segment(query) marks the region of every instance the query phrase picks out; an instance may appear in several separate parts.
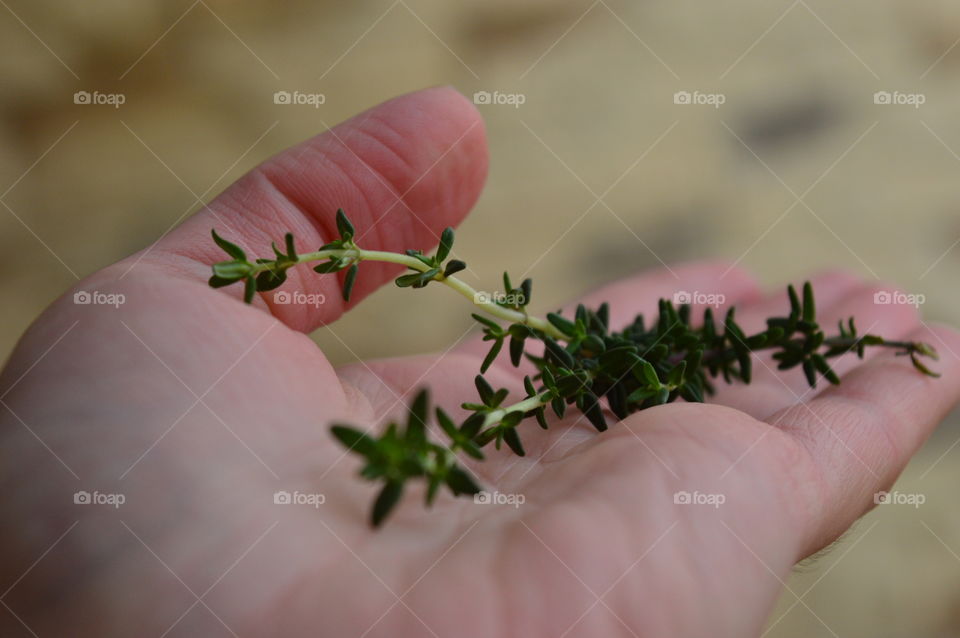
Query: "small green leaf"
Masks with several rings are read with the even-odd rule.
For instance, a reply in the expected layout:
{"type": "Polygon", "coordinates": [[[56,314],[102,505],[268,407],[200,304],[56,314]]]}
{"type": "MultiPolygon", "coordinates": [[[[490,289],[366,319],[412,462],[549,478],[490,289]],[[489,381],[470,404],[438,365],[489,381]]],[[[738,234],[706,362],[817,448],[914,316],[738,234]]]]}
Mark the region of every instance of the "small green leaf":
{"type": "Polygon", "coordinates": [[[213,288],[219,288],[224,287],[230,285],[234,283],[239,280],[232,278],[225,278],[214,275],[208,279],[208,285],[213,288]]]}
{"type": "Polygon", "coordinates": [[[518,456],[525,457],[525,451],[518,433],[515,427],[510,427],[505,429],[503,435],[503,439],[511,450],[518,456]]]}
{"type": "Polygon", "coordinates": [[[221,262],[217,263],[212,266],[213,274],[218,277],[224,279],[228,279],[235,281],[244,278],[250,273],[253,268],[251,264],[245,261],[234,260],[234,261],[221,262]]]}
{"type": "Polygon", "coordinates": [[[339,259],[332,259],[329,261],[318,265],[312,268],[314,271],[320,274],[326,274],[336,272],[344,268],[339,259]]]}
{"type": "Polygon", "coordinates": [[[503,338],[494,339],[493,343],[482,363],[480,369],[481,374],[485,373],[493,363],[500,351],[503,344],[503,338]]]}
{"type": "Polygon", "coordinates": [[[374,504],[371,515],[371,522],[374,527],[379,527],[399,501],[403,492],[403,483],[398,481],[389,481],[384,486],[377,498],[374,504]]]}
{"type": "Polygon", "coordinates": [[[240,247],[222,238],[212,228],[211,233],[216,244],[229,255],[236,260],[245,261],[246,259],[246,254],[240,247]]]}
{"type": "Polygon", "coordinates": [[[396,286],[403,288],[412,286],[417,283],[420,279],[420,273],[409,274],[398,277],[395,281],[396,286]]]}
{"type": "Polygon", "coordinates": [[[491,385],[486,381],[482,375],[476,375],[475,380],[475,385],[481,399],[485,405],[491,405],[495,399],[495,393],[491,385]]]}
{"type": "Polygon", "coordinates": [[[452,248],[454,241],[454,230],[450,227],[446,227],[442,233],[436,255],[436,263],[442,263],[447,258],[452,248]]]}
{"type": "Polygon", "coordinates": [[[465,270],[467,267],[466,263],[462,261],[454,259],[451,259],[446,265],[444,272],[444,277],[449,277],[453,275],[458,272],[465,270]]]}
{"type": "Polygon", "coordinates": [[[257,276],[256,285],[258,291],[268,291],[276,289],[284,283],[287,277],[286,271],[282,270],[278,272],[268,270],[262,272],[257,276]]]}
{"type": "Polygon", "coordinates": [[[342,293],[344,301],[349,302],[356,278],[358,270],[358,264],[353,264],[347,271],[342,289],[342,293]]]}
{"type": "Polygon", "coordinates": [[[245,280],[244,298],[244,302],[248,304],[252,303],[256,292],[256,281],[253,276],[248,276],[245,280]]]}
{"type": "Polygon", "coordinates": [[[569,320],[556,313],[548,313],[546,316],[547,320],[556,328],[566,335],[571,336],[575,335],[575,324],[569,320]]]}
{"type": "Polygon", "coordinates": [[[607,426],[598,398],[593,393],[587,392],[584,395],[584,400],[583,411],[585,415],[598,431],[602,432],[606,430],[607,426]]]}
{"type": "Polygon", "coordinates": [[[640,373],[647,384],[653,388],[660,388],[661,384],[655,368],[650,362],[643,359],[639,359],[635,366],[639,366],[640,373]]]}
{"type": "Polygon", "coordinates": [[[342,209],[338,209],[336,213],[336,223],[338,231],[344,241],[350,241],[355,234],[355,230],[353,226],[342,209]]]}
{"type": "Polygon", "coordinates": [[[808,281],[804,283],[803,290],[803,312],[802,317],[805,322],[814,323],[816,318],[816,312],[813,291],[811,283],[808,281]]]}
{"type": "Polygon", "coordinates": [[[463,469],[455,465],[448,469],[445,481],[448,487],[453,491],[454,495],[467,494],[475,494],[480,492],[480,488],[472,476],[463,469]]]}
{"type": "Polygon", "coordinates": [[[429,407],[429,393],[425,388],[417,394],[409,410],[407,424],[406,439],[411,442],[418,445],[426,442],[426,423],[429,407]]]}
{"type": "Polygon", "coordinates": [[[340,425],[334,425],[331,429],[332,435],[351,451],[366,456],[373,454],[376,450],[376,440],[371,437],[364,432],[348,426],[340,425]]]}

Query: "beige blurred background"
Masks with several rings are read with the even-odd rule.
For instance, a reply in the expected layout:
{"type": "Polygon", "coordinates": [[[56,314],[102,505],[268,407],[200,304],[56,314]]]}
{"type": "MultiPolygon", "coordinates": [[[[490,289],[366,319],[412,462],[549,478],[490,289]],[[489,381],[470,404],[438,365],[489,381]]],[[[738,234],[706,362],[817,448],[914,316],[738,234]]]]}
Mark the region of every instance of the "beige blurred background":
{"type": "MultiPolygon", "coordinates": [[[[154,241],[174,223],[267,156],[390,96],[435,84],[452,84],[468,95],[481,91],[523,95],[523,105],[482,104],[493,156],[487,190],[459,235],[458,252],[488,283],[504,268],[535,277],[534,307],[548,309],[593,284],[660,263],[712,255],[740,261],[772,286],[820,267],[843,266],[926,296],[925,316],[960,323],[955,281],[960,269],[960,116],[960,4],[937,0],[680,1],[550,0],[288,2],[201,0],[62,2],[5,0],[0,5],[0,188],[0,356],[5,358],[26,326],[54,297],[85,275],[154,241]],[[276,105],[272,95],[278,90],[324,94],[324,105],[276,105]],[[74,104],[76,91],[123,94],[123,106],[74,104]],[[923,105],[875,104],[877,90],[922,95],[923,105]],[[723,95],[723,105],[674,104],[677,91],[723,95]]],[[[768,636],[929,637],[960,636],[960,517],[955,488],[960,480],[960,427],[954,418],[940,429],[910,467],[896,489],[926,495],[923,507],[878,507],[826,555],[798,569],[772,618],[768,636]]],[[[390,305],[409,301],[409,291],[386,289],[343,322],[316,335],[336,362],[444,348],[470,328],[463,307],[437,291],[418,293],[418,305],[438,319],[429,331],[378,330],[386,311],[394,323],[413,322],[390,305]]]]}

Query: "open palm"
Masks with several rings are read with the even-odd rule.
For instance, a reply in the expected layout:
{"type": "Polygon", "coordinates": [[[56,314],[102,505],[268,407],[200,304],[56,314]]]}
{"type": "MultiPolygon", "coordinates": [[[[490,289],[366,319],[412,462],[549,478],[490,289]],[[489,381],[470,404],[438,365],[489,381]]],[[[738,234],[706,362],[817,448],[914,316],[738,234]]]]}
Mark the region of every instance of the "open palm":
{"type": "MultiPolygon", "coordinates": [[[[428,512],[412,490],[383,531],[370,531],[366,514],[376,487],[356,479],[357,461],[332,439],[325,425],[336,420],[375,428],[388,416],[399,417],[414,391],[425,386],[449,413],[471,398],[483,347],[475,341],[443,355],[365,362],[335,370],[304,333],[342,315],[337,278],[295,268],[287,286],[324,303],[277,304],[270,293],[244,307],[233,289],[212,290],[205,285],[209,264],[221,258],[208,233],[213,226],[252,254],[267,254],[270,242],[291,230],[303,251],[334,237],[333,212],[348,209],[364,246],[394,251],[435,246],[441,229],[462,219],[478,196],[487,170],[483,127],[472,106],[450,89],[431,89],[395,99],[266,162],[154,246],[86,279],[47,310],[24,337],[0,378],[0,484],[3,488],[2,635],[161,636],[748,636],[758,634],[793,563],[834,540],[873,504],[873,493],[887,487],[960,393],[960,337],[946,329],[929,329],[908,308],[873,304],[873,286],[836,272],[813,279],[824,326],[852,314],[870,332],[930,342],[941,350],[940,380],[920,376],[907,361],[886,355],[837,362],[843,385],[811,393],[799,374],[775,374],[758,358],[753,385],[723,387],[711,405],[673,404],[642,411],[600,435],[576,414],[525,436],[526,458],[499,451],[471,469],[506,502],[486,505],[442,496],[428,512]],[[122,496],[123,504],[74,504],[78,491],[122,496]],[[95,293],[120,305],[74,303],[75,292],[95,293]],[[290,492],[293,504],[275,503],[277,491],[290,492]]],[[[761,295],[749,275],[708,262],[645,274],[594,293],[586,303],[611,302],[614,327],[679,290],[709,290],[725,296],[749,331],[785,309],[785,298],[761,295]]],[[[397,274],[394,266],[364,263],[354,296],[354,303],[397,274]]],[[[492,383],[522,392],[521,372],[497,364],[487,376],[492,383]]]]}

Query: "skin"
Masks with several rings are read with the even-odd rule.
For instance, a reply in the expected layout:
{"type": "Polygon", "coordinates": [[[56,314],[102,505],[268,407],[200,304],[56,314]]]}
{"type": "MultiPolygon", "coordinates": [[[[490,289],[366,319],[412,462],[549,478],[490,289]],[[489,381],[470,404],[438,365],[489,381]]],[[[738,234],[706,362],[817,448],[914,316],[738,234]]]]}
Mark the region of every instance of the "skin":
{"type": "MultiPolygon", "coordinates": [[[[302,252],[332,239],[336,208],[347,209],[366,248],[388,250],[434,246],[443,227],[459,223],[477,199],[487,172],[484,128],[472,104],[451,89],[437,88],[396,98],[265,162],[149,249],[90,276],[43,313],[24,336],[0,377],[0,452],[2,635],[145,636],[705,636],[740,638],[759,634],[793,564],[829,544],[873,506],[873,493],[890,487],[904,465],[960,396],[960,336],[950,329],[923,325],[910,307],[873,304],[875,286],[846,273],[813,276],[823,326],[850,315],[875,334],[931,342],[941,353],[939,380],[919,375],[905,358],[883,353],[837,361],[843,384],[809,391],[799,371],[774,375],[759,358],[753,385],[724,387],[709,405],[671,404],[633,415],[601,436],[574,413],[545,432],[524,423],[527,458],[490,450],[488,461],[471,467],[488,488],[526,497],[523,506],[481,505],[443,495],[429,512],[422,507],[420,486],[412,489],[381,532],[371,531],[366,516],[377,486],[356,479],[359,459],[344,454],[325,426],[336,421],[378,428],[386,415],[401,417],[408,398],[425,384],[443,407],[459,417],[458,403],[476,396],[472,386],[485,346],[474,340],[448,353],[332,367],[304,333],[336,320],[348,309],[339,299],[340,280],[298,267],[284,289],[326,296],[322,306],[273,304],[271,292],[245,307],[236,288],[208,289],[209,264],[224,258],[208,237],[213,226],[252,255],[269,255],[269,243],[291,230],[302,252]],[[121,307],[73,304],[76,289],[126,295],[121,307]],[[76,490],[125,494],[122,507],[73,504],[76,490]],[[325,495],[323,505],[274,505],[273,493],[280,489],[325,495]],[[722,506],[674,504],[673,494],[682,491],[724,495],[722,506]]],[[[764,295],[749,274],[712,261],[646,273],[590,294],[586,302],[612,301],[615,326],[681,289],[723,293],[749,331],[786,309],[785,294],[764,295]]],[[[394,265],[363,264],[351,306],[399,273],[394,265]]],[[[522,373],[500,363],[487,374],[492,384],[521,391],[522,373]]]]}

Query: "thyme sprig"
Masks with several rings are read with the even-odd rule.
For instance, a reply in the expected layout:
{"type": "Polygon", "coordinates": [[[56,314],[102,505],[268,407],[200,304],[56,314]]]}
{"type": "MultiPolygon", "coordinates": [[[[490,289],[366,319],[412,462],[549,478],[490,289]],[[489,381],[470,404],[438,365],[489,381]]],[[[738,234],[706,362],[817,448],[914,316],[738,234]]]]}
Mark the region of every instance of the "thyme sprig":
{"type": "Polygon", "coordinates": [[[455,496],[476,494],[480,489],[477,481],[459,461],[459,453],[481,461],[485,445],[506,446],[518,456],[526,455],[518,426],[531,417],[544,429],[549,428],[548,411],[562,419],[572,405],[601,433],[608,427],[604,406],[620,420],[637,411],[681,399],[697,403],[715,392],[715,380],[751,382],[754,352],[770,350],[779,370],[801,367],[811,388],[821,377],[833,384],[841,382],[827,360],[852,352],[862,359],[867,347],[886,347],[910,358],[915,368],[925,375],[936,376],[920,358],[938,359],[935,349],[922,342],[890,341],[876,335],[858,333],[853,317],[839,323],[838,333],[829,337],[817,322],[813,289],[808,281],[799,292],[788,286],[789,314],[768,319],[764,330],[748,336],[737,322],[733,307],[720,319],[707,307],[700,323],[693,323],[691,307],[661,299],[656,318],[648,324],[641,314],[622,330],[610,330],[608,303],[591,310],[580,304],[569,318],[558,311],[541,318],[527,313],[533,287],[530,278],[515,287],[507,273],[503,274],[504,292],[494,295],[479,292],[453,275],[467,268],[465,262],[451,258],[455,231],[445,228],[433,256],[414,249],[401,253],[365,250],[355,243],[356,231],[342,210],[337,210],[336,221],[339,237],[311,253],[297,254],[292,234],[285,235],[284,252],[273,245],[274,258],[249,261],[241,248],[213,233],[213,239],[232,259],[214,264],[209,284],[216,288],[243,281],[245,302],[252,302],[257,293],[276,289],[286,281],[288,271],[299,264],[321,262],[312,269],[321,274],[345,272],[341,289],[344,301],[350,299],[361,261],[379,261],[404,265],[410,271],[394,280],[398,287],[423,288],[433,282],[443,283],[471,301],[484,314],[473,314],[490,346],[474,382],[479,400],[460,405],[468,414],[459,424],[438,406],[433,414],[448,443],[431,442],[427,430],[430,408],[429,392],[421,390],[410,405],[404,426],[390,422],[378,438],[349,425],[333,425],[333,437],[365,461],[360,476],[383,484],[371,512],[371,524],[379,527],[400,500],[408,480],[426,480],[426,505],[432,505],[442,485],[455,496]],[[508,404],[509,390],[493,388],[483,376],[499,356],[505,343],[513,367],[528,359],[538,372],[524,378],[524,398],[508,404]]]}

